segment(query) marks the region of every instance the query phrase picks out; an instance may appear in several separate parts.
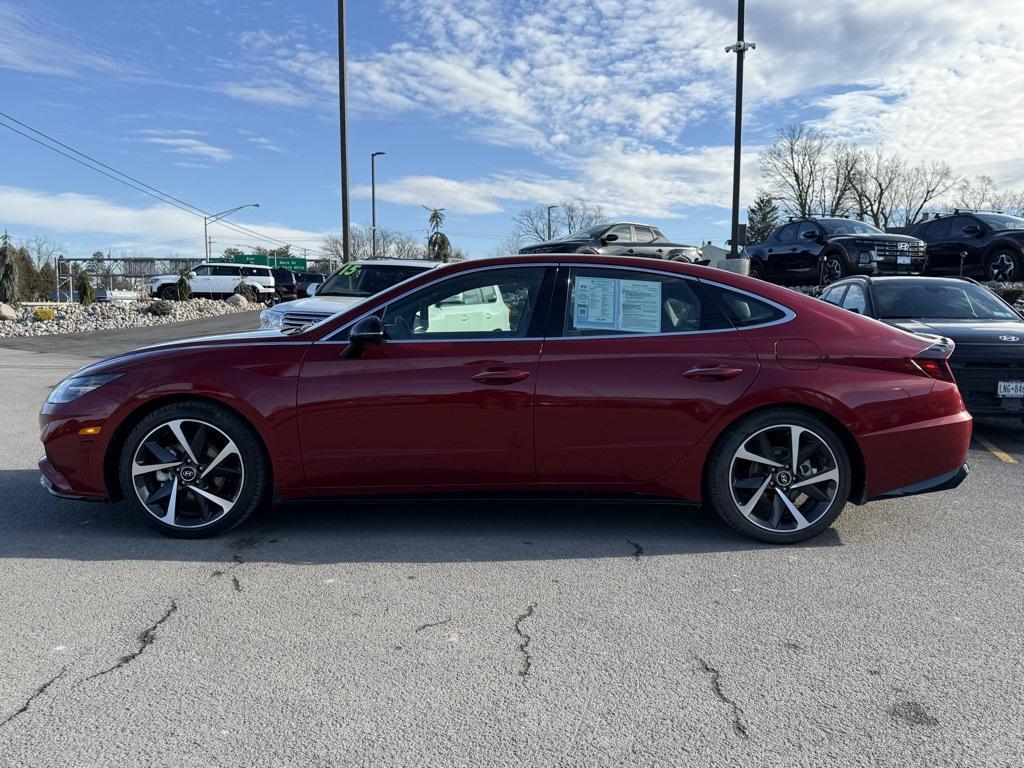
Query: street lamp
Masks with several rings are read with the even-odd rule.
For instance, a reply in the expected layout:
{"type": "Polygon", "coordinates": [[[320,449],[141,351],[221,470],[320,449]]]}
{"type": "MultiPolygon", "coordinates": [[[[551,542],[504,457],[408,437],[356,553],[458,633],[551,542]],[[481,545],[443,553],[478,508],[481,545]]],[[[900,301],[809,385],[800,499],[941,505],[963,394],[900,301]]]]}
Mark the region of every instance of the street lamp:
{"type": "Polygon", "coordinates": [[[261,207],[259,203],[252,203],[239,206],[235,208],[216,214],[204,216],[204,248],[207,262],[210,258],[210,246],[208,234],[208,225],[224,218],[236,212],[249,207],[257,208],[261,207]]]}
{"type": "Polygon", "coordinates": [[[552,223],[551,212],[560,206],[554,205],[549,205],[547,208],[547,239],[550,241],[553,235],[552,227],[552,223]]]}
{"type": "Polygon", "coordinates": [[[733,259],[738,258],[740,187],[742,129],[742,102],[744,61],[745,51],[756,49],[756,44],[744,41],[744,30],[745,0],[738,0],[738,34],[736,43],[727,47],[725,52],[736,52],[737,58],[735,124],[732,214],[732,225],[731,246],[728,258],[733,259]]]}
{"type": "Polygon", "coordinates": [[[372,258],[377,258],[377,234],[376,211],[376,197],[375,168],[376,158],[387,153],[381,151],[371,152],[371,197],[372,219],[372,258]]]}

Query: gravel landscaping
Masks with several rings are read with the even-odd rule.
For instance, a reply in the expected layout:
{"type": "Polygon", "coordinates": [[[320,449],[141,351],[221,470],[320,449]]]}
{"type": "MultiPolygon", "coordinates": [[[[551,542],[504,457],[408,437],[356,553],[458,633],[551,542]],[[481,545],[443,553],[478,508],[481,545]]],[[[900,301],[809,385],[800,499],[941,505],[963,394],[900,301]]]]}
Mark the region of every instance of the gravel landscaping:
{"type": "Polygon", "coordinates": [[[197,298],[181,302],[143,301],[123,301],[93,304],[86,307],[76,304],[47,305],[43,307],[19,307],[14,309],[17,319],[0,321],[0,337],[27,337],[161,325],[262,309],[262,305],[242,302],[235,304],[222,301],[197,298]],[[34,314],[44,317],[49,313],[40,310],[53,310],[53,320],[35,319],[34,314]],[[156,314],[164,310],[168,314],[156,314]]]}

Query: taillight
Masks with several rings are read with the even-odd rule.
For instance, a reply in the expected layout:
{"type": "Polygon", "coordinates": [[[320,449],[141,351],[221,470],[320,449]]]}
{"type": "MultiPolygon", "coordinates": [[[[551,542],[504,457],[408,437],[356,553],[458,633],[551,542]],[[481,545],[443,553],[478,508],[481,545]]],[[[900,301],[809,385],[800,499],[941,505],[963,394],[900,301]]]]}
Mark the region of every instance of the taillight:
{"type": "Polygon", "coordinates": [[[925,375],[934,379],[956,384],[955,379],[948,362],[949,358],[952,354],[955,346],[952,340],[945,338],[938,338],[931,346],[920,353],[911,360],[912,364],[925,375]]]}

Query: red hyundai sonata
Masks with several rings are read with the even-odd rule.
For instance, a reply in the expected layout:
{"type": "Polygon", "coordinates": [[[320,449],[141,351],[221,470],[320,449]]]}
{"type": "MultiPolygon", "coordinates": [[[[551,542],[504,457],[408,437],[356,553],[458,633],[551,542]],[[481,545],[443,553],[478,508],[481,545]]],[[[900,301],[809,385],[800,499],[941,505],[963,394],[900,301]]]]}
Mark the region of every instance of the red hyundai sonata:
{"type": "Polygon", "coordinates": [[[421,274],[313,326],[288,334],[273,330],[187,340],[122,354],[83,369],[56,386],[42,409],[42,485],[58,496],[98,500],[126,499],[145,521],[166,534],[191,538],[225,532],[269,500],[404,493],[557,492],[657,496],[710,505],[734,528],[757,539],[784,544],[810,538],[829,526],[847,503],[953,488],[964,480],[972,424],[947,363],[953,345],[945,339],[919,337],[800,294],[745,277],[681,263],[581,255],[472,260],[421,274]]]}

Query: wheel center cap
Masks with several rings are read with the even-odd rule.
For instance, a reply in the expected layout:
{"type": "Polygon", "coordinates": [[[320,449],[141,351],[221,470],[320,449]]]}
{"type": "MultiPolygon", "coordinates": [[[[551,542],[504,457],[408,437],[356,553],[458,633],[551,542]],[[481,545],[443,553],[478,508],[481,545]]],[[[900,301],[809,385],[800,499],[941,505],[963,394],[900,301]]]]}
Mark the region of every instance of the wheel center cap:
{"type": "Polygon", "coordinates": [[[179,476],[182,481],[186,483],[193,482],[197,477],[198,473],[196,468],[191,466],[185,465],[179,471],[179,476]]]}
{"type": "Polygon", "coordinates": [[[790,486],[794,479],[792,473],[786,470],[781,470],[775,474],[775,481],[777,485],[784,488],[790,486]]]}

